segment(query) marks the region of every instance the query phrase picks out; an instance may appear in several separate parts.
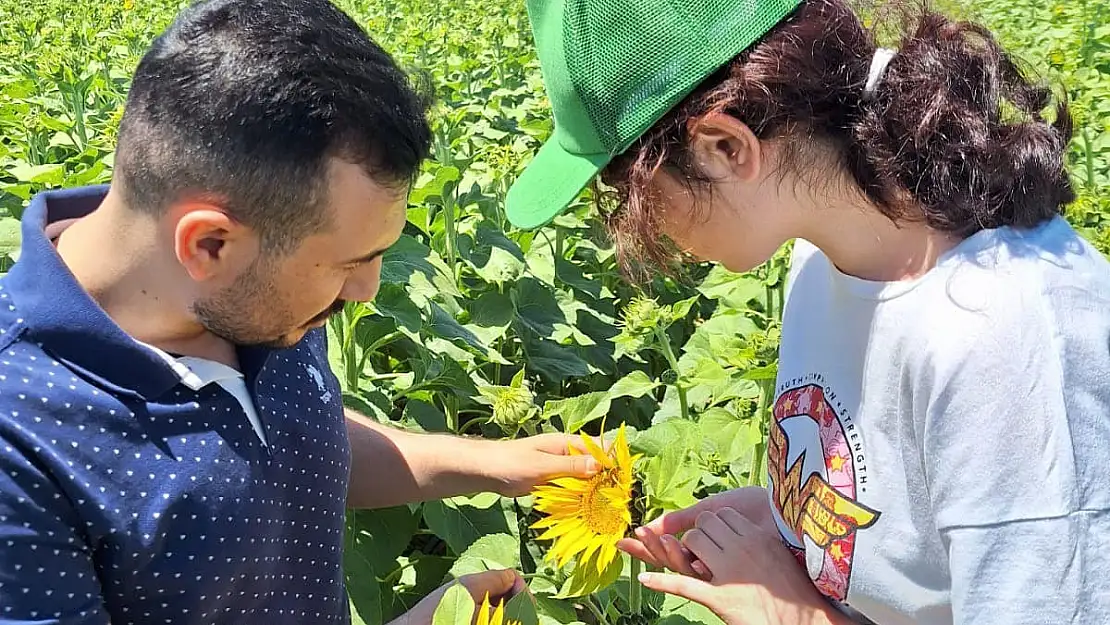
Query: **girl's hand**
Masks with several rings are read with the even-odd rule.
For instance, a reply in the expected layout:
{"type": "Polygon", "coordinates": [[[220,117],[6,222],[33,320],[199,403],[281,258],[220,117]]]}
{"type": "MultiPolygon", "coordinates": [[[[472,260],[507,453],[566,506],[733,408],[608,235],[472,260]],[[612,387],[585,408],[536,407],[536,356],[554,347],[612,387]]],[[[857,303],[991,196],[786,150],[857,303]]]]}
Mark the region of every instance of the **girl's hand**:
{"type": "Polygon", "coordinates": [[[770,507],[769,497],[766,489],[756,486],[749,486],[726,491],[704,499],[691,507],[667,513],[635,531],[635,538],[622,539],[616,546],[630,555],[658,568],[665,568],[682,574],[703,577],[704,568],[681,543],[676,537],[693,528],[699,516],[706,512],[716,512],[724,508],[730,508],[740,513],[754,523],[771,532],[776,531],[770,507]]]}
{"type": "Polygon", "coordinates": [[[691,564],[701,579],[689,576],[654,573],[641,573],[640,580],[648,588],[692,600],[707,607],[729,625],[839,625],[852,622],[832,607],[818,592],[804,570],[792,556],[776,534],[757,524],[736,510],[727,508],[703,512],[697,517],[694,528],[685,533],[682,543],[697,559],[691,564]]]}

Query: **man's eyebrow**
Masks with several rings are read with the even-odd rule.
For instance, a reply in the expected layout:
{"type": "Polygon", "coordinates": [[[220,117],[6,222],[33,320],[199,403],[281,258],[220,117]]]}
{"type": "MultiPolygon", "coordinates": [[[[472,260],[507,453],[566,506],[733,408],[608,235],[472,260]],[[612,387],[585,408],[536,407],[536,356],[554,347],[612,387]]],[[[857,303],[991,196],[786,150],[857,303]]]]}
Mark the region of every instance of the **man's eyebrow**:
{"type": "Polygon", "coordinates": [[[383,248],[362,256],[347,261],[348,264],[368,263],[373,261],[385,254],[388,250],[388,248],[383,248]]]}

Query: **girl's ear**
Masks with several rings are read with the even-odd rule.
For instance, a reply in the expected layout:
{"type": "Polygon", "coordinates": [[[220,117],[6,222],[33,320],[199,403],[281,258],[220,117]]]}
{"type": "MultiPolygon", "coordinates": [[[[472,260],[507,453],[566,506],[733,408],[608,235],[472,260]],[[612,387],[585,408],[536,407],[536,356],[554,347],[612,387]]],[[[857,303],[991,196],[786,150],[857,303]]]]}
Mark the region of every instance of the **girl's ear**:
{"type": "Polygon", "coordinates": [[[731,179],[737,182],[753,182],[759,179],[763,164],[763,147],[760,141],[746,124],[729,115],[722,113],[713,113],[703,117],[695,118],[688,121],[687,130],[691,140],[691,150],[695,163],[704,174],[715,180],[731,179]]]}

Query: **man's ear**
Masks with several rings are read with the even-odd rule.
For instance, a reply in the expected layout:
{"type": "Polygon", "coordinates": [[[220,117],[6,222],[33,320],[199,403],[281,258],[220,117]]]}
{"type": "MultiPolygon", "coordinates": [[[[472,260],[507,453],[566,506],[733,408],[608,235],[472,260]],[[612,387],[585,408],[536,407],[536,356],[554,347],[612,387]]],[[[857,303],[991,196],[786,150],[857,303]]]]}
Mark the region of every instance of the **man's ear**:
{"type": "Polygon", "coordinates": [[[235,275],[250,263],[258,253],[258,239],[249,228],[234,219],[218,206],[211,203],[193,202],[182,204],[171,209],[170,214],[174,219],[173,226],[174,253],[178,261],[193,280],[200,282],[220,279],[230,275],[235,275]]]}
{"type": "Polygon", "coordinates": [[[759,179],[764,162],[763,146],[749,126],[732,116],[722,113],[715,113],[692,119],[687,124],[688,134],[691,138],[691,150],[695,162],[703,173],[715,180],[733,179],[740,182],[753,182],[759,179]]]}

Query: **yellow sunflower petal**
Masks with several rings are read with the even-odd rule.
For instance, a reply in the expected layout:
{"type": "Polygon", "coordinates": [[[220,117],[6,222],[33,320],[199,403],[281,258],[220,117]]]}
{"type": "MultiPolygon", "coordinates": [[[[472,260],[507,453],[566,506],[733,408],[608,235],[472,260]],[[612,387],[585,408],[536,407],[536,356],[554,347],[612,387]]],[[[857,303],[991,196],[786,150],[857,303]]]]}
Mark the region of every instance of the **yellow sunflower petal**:
{"type": "Polygon", "coordinates": [[[617,550],[614,543],[609,542],[603,545],[600,551],[599,558],[604,562],[606,566],[613,561],[617,554],[617,550]]]}
{"type": "Polygon", "coordinates": [[[571,501],[552,500],[536,501],[535,506],[538,511],[543,512],[551,516],[568,517],[573,517],[577,515],[577,511],[581,508],[581,502],[579,498],[571,501]]]}
{"type": "Polygon", "coordinates": [[[616,465],[612,457],[590,437],[583,434],[582,439],[590,454],[602,465],[606,467],[612,467],[616,465]]]}
{"type": "Polygon", "coordinates": [[[604,538],[596,534],[591,533],[587,533],[578,537],[573,546],[573,551],[581,555],[588,551],[592,544],[599,544],[604,541],[604,538]]]}
{"type": "Polygon", "coordinates": [[[562,556],[571,557],[577,552],[574,547],[581,537],[592,535],[588,528],[584,526],[579,526],[573,528],[558,539],[552,549],[552,553],[561,559],[565,558],[562,556]]]}
{"type": "Polygon", "coordinates": [[[504,601],[499,601],[496,609],[491,620],[489,625],[502,625],[504,618],[504,601]]]}
{"type": "Polygon", "coordinates": [[[574,492],[564,489],[557,492],[547,491],[537,495],[536,501],[536,505],[557,505],[559,504],[576,506],[580,504],[582,497],[581,493],[574,492]]]}
{"type": "Polygon", "coordinates": [[[604,550],[600,548],[594,558],[592,565],[598,576],[603,575],[609,564],[609,561],[604,558],[603,552],[604,550]]]}
{"type": "Polygon", "coordinates": [[[557,478],[551,481],[551,484],[563,489],[578,492],[583,492],[589,490],[589,480],[580,478],[570,477],[564,477],[562,478],[557,478]]]}
{"type": "Polygon", "coordinates": [[[582,565],[588,565],[591,560],[599,551],[604,541],[595,539],[595,540],[590,541],[589,545],[583,551],[579,556],[579,560],[582,565]]]}
{"type": "Polygon", "coordinates": [[[488,590],[485,594],[483,601],[478,611],[476,625],[489,625],[489,611],[490,607],[488,590]]]}
{"type": "Polygon", "coordinates": [[[588,532],[588,529],[581,523],[566,522],[555,525],[546,530],[542,535],[537,538],[540,540],[553,540],[565,536],[569,536],[578,532],[588,532]]]}
{"type": "Polygon", "coordinates": [[[558,516],[547,516],[541,518],[530,525],[531,528],[536,529],[542,529],[547,528],[562,522],[562,518],[558,516]]]}
{"type": "Polygon", "coordinates": [[[631,458],[626,436],[625,425],[622,423],[619,427],[614,443],[616,451],[618,466],[623,467],[631,466],[631,458]]]}

